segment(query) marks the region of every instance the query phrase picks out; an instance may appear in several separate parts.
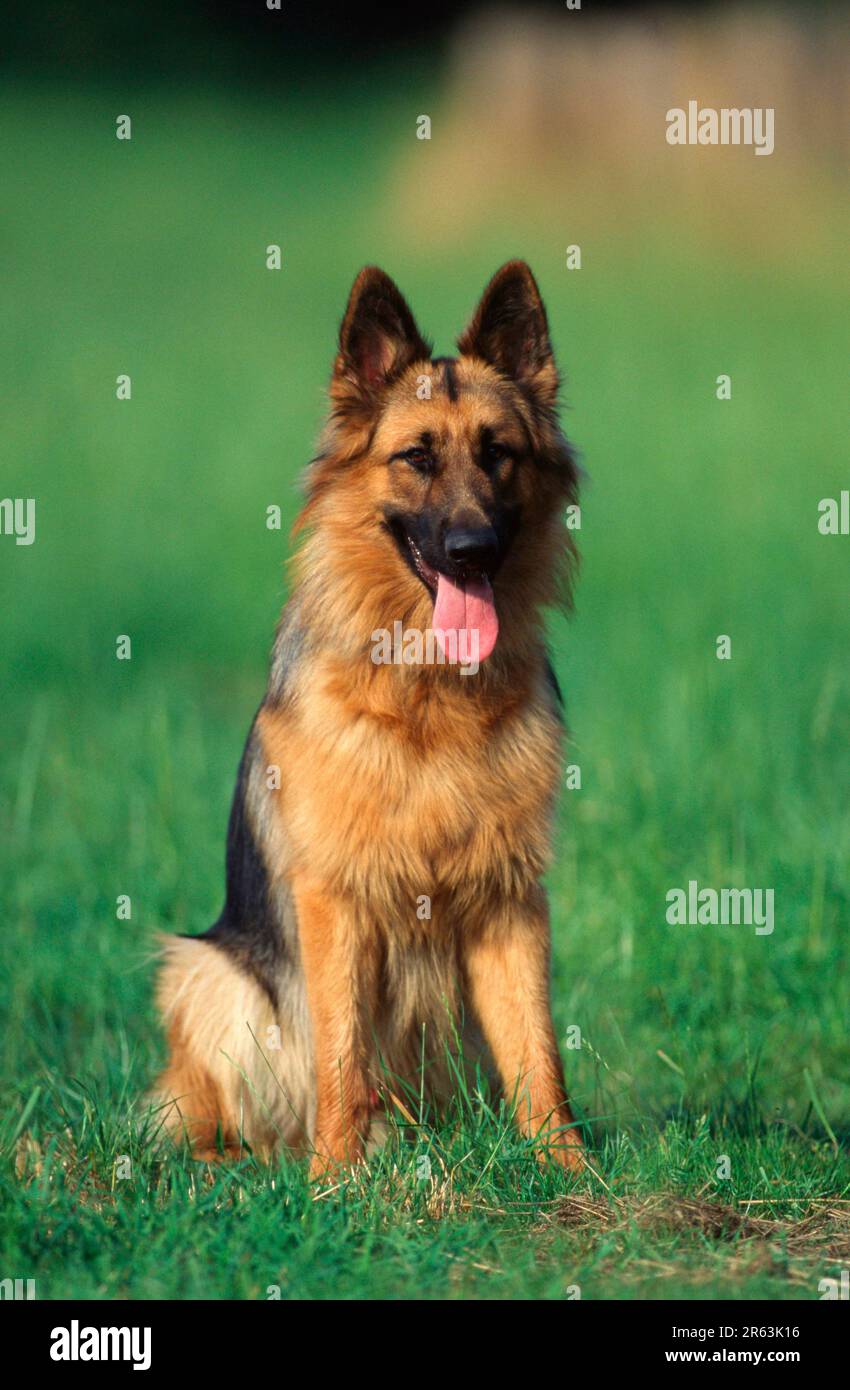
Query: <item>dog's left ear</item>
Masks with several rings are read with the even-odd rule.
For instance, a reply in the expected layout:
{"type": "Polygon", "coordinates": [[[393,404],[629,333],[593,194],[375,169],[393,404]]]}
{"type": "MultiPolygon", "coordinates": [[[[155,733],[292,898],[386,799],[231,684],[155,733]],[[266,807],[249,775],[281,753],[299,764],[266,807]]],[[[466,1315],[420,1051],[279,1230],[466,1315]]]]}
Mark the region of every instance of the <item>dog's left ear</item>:
{"type": "Polygon", "coordinates": [[[504,265],[493,277],[484,292],[470,324],[458,340],[458,348],[461,353],[481,357],[516,382],[534,403],[545,409],[554,408],[559,382],[550,340],[545,309],[533,274],[525,261],[515,260],[504,265]]]}
{"type": "Polygon", "coordinates": [[[335,382],[364,400],[370,399],[415,360],[430,357],[430,348],[420,334],[410,308],[392,279],[377,266],[363,268],[355,280],[340,330],[339,349],[334,368],[335,382]]]}

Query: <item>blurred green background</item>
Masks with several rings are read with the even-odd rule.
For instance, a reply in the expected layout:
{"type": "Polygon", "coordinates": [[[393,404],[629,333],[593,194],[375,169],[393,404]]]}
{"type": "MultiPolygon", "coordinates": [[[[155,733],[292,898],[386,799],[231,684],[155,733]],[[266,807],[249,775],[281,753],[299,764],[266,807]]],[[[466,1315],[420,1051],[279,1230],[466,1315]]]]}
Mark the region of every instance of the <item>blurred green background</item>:
{"type": "MultiPolygon", "coordinates": [[[[552,887],[555,945],[554,1007],[560,1031],[579,1023],[585,1048],[564,1053],[573,1093],[600,1133],[640,1133],[678,1114],[770,1127],[834,1148],[850,1118],[847,940],[850,835],[848,539],[818,533],[818,501],[849,486],[843,430],[848,278],[837,253],[848,232],[840,138],[825,118],[839,37],[738,15],[589,28],[581,44],[547,26],[567,22],[552,13],[483,21],[383,65],[372,58],[240,85],[236,82],[11,74],[0,114],[5,169],[2,495],[36,498],[36,544],[24,548],[1,536],[3,697],[0,849],[3,859],[2,1078],[12,1133],[35,1086],[79,1077],[116,1107],[143,1088],[163,1053],[150,1002],[156,932],[204,930],[221,906],[226,817],[242,741],[264,687],[266,661],[285,588],[286,533],[266,529],[266,507],[280,504],[287,527],[299,506],[298,479],[316,441],[339,317],[356,270],[376,262],[394,275],[439,351],[449,351],[491,272],[509,256],[527,258],[540,281],[565,382],[564,423],[586,466],[576,618],[552,617],[551,634],[583,787],[563,793],[552,887]],[[689,100],[760,104],[777,113],[777,152],[765,160],[744,149],[670,149],[663,112],[689,100]],[[702,885],[774,887],[776,929],[667,926],[665,894],[694,876],[702,885]],[[828,98],[813,113],[804,96],[813,64],[828,98]],[[715,659],[717,634],[732,636],[732,661],[715,659]],[[115,660],[117,635],[132,636],[132,661],[115,660]],[[132,116],[132,141],[115,139],[116,116],[132,116]],[[132,920],[116,921],[117,895],[132,896],[132,920]],[[415,139],[419,114],[432,114],[432,140],[415,139]],[[115,378],[131,375],[132,400],[117,401],[115,378]],[[718,374],[732,376],[732,400],[715,398],[718,374]],[[264,251],[280,244],[284,268],[268,271],[264,251]],[[569,244],[581,245],[582,269],[565,268],[569,244]]],[[[47,1136],[59,1125],[46,1092],[26,1115],[27,1131],[47,1136]]],[[[793,1171],[766,1175],[781,1190],[793,1190],[793,1171]]]]}

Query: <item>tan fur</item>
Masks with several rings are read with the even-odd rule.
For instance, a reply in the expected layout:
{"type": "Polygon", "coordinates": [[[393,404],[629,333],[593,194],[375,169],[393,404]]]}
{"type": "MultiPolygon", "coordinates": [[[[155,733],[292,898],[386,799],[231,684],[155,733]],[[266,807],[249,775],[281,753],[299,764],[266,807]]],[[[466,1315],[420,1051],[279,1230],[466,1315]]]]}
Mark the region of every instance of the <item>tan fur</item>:
{"type": "MultiPolygon", "coordinates": [[[[363,272],[353,290],[331,386],[332,418],[310,477],[293,602],[308,644],[281,685],[275,675],[256,723],[246,806],[276,902],[293,904],[297,973],[290,975],[276,1015],[266,995],[218,949],[204,942],[173,942],[159,990],[173,1055],[157,1091],[174,1102],[169,1123],[204,1153],[212,1152],[219,1123],[228,1153],[247,1135],[254,1149],[311,1149],[313,1174],[358,1159],[374,1139],[377,1094],[392,1092],[395,1077],[415,1083],[425,1030],[431,1094],[446,1094],[451,1077],[440,1057],[456,1028],[483,1039],[519,1123],[559,1164],[577,1166],[580,1145],[567,1102],[549,1005],[549,925],[541,876],[549,861],[551,817],[560,774],[562,732],[547,679],[540,607],[557,596],[559,576],[573,557],[560,512],[574,494],[575,473],[553,416],[557,379],[537,290],[527,268],[514,262],[493,279],[465,336],[452,379],[431,357],[395,287],[378,271],[363,272]],[[497,646],[475,677],[464,678],[455,666],[376,666],[369,658],[371,633],[394,623],[427,630],[433,603],[420,578],[405,564],[383,521],[388,507],[414,512],[426,504],[456,524],[479,525],[498,505],[518,508],[523,523],[492,585],[500,622],[497,646]],[[428,480],[386,462],[427,430],[442,463],[428,480]],[[478,466],[475,451],[484,426],[510,451],[490,471],[478,466]],[[257,1044],[272,1025],[280,1029],[281,1047],[265,1064],[257,1044]],[[284,770],[280,790],[266,791],[260,771],[271,764],[284,770]],[[419,401],[416,387],[424,373],[435,378],[433,398],[419,401]],[[431,914],[416,910],[425,895],[431,914]]],[[[287,908],[280,906],[281,934],[286,937],[287,908]]]]}
{"type": "Polygon", "coordinates": [[[294,1033],[285,1039],[290,1051],[284,1061],[278,1047],[277,1020],[266,997],[250,978],[234,967],[222,953],[192,938],[174,938],[164,944],[165,962],[159,977],[157,1003],[167,1030],[170,1048],[169,1065],[159,1080],[152,1098],[162,1124],[174,1137],[186,1137],[200,1158],[216,1158],[218,1136],[228,1156],[242,1152],[242,1136],[247,1136],[253,1151],[265,1156],[281,1146],[300,1152],[307,1150],[312,1108],[309,1055],[301,1056],[293,1045],[294,1033]],[[285,1075],[289,1089],[284,1091],[281,1076],[285,1075]]]}

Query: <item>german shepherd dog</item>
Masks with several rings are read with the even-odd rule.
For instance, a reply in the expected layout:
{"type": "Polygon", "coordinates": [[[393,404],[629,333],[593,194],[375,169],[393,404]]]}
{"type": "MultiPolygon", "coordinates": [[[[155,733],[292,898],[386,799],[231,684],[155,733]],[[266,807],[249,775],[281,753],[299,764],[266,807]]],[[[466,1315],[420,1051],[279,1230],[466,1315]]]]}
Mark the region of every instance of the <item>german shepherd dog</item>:
{"type": "Polygon", "coordinates": [[[454,357],[433,357],[394,281],[374,266],[357,275],[343,321],[330,386],[330,419],[308,474],[292,594],[278,626],[267,690],[244,749],[229,821],[225,905],[217,922],[201,937],[169,939],[157,989],[171,1054],[155,1092],[163,1124],[203,1159],[280,1149],[310,1154],[314,1177],[354,1163],[379,1142],[387,1113],[422,1086],[438,1106],[452,1095],[452,1057],[461,1054],[498,1080],[521,1129],[547,1158],[571,1170],[583,1164],[581,1142],[568,1103],[549,1001],[550,928],[541,877],[549,857],[551,819],[561,768],[560,697],[544,644],[541,608],[568,593],[573,551],[563,511],[577,496],[577,467],[556,420],[558,381],[542,299],[527,264],[513,260],[490,281],[454,357]],[[404,632],[404,659],[380,659],[378,637],[404,632]],[[411,635],[437,634],[430,660],[409,658],[411,635]]]}

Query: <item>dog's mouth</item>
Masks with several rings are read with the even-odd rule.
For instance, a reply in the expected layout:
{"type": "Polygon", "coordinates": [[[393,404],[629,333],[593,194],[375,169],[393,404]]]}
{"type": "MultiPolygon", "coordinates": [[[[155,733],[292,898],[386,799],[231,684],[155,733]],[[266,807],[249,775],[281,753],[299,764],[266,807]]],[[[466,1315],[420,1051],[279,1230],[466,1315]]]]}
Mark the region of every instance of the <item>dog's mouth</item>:
{"type": "Polygon", "coordinates": [[[417,544],[407,533],[403,533],[403,540],[412,561],[412,567],[435,599],[437,594],[439,581],[439,572],[430,565],[424,558],[417,544]]]}
{"type": "Polygon", "coordinates": [[[393,533],[407,563],[429,592],[433,602],[432,630],[448,662],[486,660],[494,649],[499,631],[499,624],[491,581],[484,573],[470,568],[450,575],[432,566],[425,558],[420,548],[404,528],[392,527],[393,533]]]}

